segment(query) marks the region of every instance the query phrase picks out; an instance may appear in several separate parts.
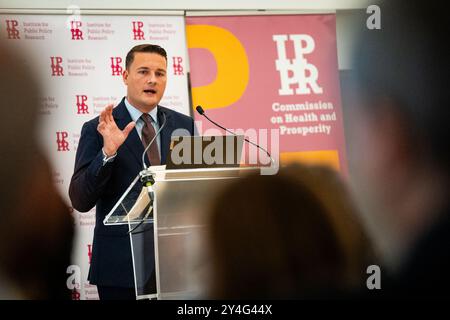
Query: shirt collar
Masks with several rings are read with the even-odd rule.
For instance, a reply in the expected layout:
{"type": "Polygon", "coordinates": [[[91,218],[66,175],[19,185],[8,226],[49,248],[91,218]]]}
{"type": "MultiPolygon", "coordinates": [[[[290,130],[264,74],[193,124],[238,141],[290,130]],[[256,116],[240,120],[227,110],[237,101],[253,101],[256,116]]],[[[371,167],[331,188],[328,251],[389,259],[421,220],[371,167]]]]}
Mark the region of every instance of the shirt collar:
{"type": "MultiPolygon", "coordinates": [[[[127,99],[126,97],[124,101],[124,102],[127,109],[133,121],[136,122],[138,121],[143,113],[132,105],[131,105],[127,99]]],[[[152,118],[155,124],[156,123],[157,124],[158,123],[157,114],[157,107],[155,107],[149,112],[148,113],[152,118]]]]}

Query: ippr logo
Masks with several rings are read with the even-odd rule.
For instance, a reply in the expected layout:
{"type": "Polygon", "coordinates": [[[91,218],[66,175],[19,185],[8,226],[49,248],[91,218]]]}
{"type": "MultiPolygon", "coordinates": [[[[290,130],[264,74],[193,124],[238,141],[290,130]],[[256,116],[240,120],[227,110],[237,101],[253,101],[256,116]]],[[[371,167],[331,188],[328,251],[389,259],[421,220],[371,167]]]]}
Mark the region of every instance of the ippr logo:
{"type": "Polygon", "coordinates": [[[87,245],[88,249],[88,254],[89,264],[91,264],[92,254],[92,245],[90,244],[87,245]]]}
{"type": "Polygon", "coordinates": [[[81,296],[80,292],[76,289],[74,288],[71,293],[71,300],[80,300],[80,296],[81,296]]]}
{"type": "Polygon", "coordinates": [[[281,85],[281,89],[278,91],[280,95],[293,95],[294,91],[290,86],[296,83],[298,87],[295,91],[296,95],[310,94],[312,89],[312,93],[319,94],[323,93],[323,89],[319,86],[317,82],[319,74],[317,68],[306,60],[305,55],[312,53],[314,51],[315,45],[314,39],[310,36],[305,34],[297,34],[295,35],[289,35],[289,39],[290,39],[294,46],[295,58],[291,60],[287,58],[286,51],[286,43],[288,35],[277,35],[273,35],[273,39],[276,43],[277,47],[278,58],[276,61],[276,69],[280,72],[281,85]]]}
{"type": "Polygon", "coordinates": [[[68,138],[68,133],[66,132],[57,132],[57,144],[58,148],[57,151],[69,151],[69,144],[66,139],[68,138]]]}
{"type": "Polygon", "coordinates": [[[134,40],[145,40],[144,35],[144,31],[143,33],[142,29],[144,25],[143,22],[139,21],[134,21],[132,22],[133,26],[133,32],[134,40]]]}
{"type": "Polygon", "coordinates": [[[122,71],[123,71],[122,67],[120,65],[121,61],[122,63],[122,58],[120,57],[111,57],[111,62],[112,76],[118,76],[122,75],[122,71]]]}
{"type": "Polygon", "coordinates": [[[88,98],[86,95],[76,95],[76,102],[77,110],[77,114],[89,114],[88,107],[88,106],[86,103],[86,102],[88,98]]]}
{"type": "Polygon", "coordinates": [[[62,57],[51,57],[51,62],[52,76],[64,76],[63,71],[63,67],[61,66],[62,60],[63,62],[62,57]]]}
{"type": "Polygon", "coordinates": [[[182,57],[173,57],[173,63],[174,75],[183,75],[183,68],[182,64],[183,60],[182,57]]]}
{"type": "Polygon", "coordinates": [[[7,28],[6,28],[8,35],[8,39],[20,39],[19,32],[20,31],[16,28],[18,25],[18,21],[16,20],[6,20],[6,22],[7,28]]]}
{"type": "Polygon", "coordinates": [[[81,29],[82,23],[81,21],[71,21],[71,29],[70,29],[72,37],[72,40],[84,40],[83,37],[83,33],[81,29]]]}

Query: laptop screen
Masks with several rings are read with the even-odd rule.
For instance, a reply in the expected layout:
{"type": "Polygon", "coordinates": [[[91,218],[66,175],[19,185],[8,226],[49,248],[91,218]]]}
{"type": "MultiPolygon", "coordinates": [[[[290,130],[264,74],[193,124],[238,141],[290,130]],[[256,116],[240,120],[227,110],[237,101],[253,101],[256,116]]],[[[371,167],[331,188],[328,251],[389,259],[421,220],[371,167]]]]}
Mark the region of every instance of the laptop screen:
{"type": "Polygon", "coordinates": [[[225,136],[172,136],[171,141],[170,148],[166,163],[166,169],[181,169],[204,168],[233,167],[240,167],[244,135],[235,136],[229,135],[225,136]]]}

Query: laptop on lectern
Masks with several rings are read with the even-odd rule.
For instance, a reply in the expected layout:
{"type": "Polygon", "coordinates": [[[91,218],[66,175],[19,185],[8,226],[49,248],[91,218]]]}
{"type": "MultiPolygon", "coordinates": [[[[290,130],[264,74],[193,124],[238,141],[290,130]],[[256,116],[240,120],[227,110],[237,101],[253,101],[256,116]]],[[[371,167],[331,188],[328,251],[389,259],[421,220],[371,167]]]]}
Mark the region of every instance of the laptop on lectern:
{"type": "Polygon", "coordinates": [[[244,136],[240,135],[236,136],[232,135],[225,136],[172,136],[166,163],[166,169],[184,169],[207,168],[215,168],[240,167],[244,136]]]}

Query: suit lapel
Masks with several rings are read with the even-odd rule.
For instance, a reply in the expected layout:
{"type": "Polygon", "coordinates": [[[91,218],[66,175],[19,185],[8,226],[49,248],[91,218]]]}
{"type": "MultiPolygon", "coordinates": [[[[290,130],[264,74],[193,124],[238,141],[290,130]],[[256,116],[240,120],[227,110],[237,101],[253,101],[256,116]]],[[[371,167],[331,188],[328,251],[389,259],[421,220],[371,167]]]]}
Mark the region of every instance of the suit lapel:
{"type": "MultiPolygon", "coordinates": [[[[137,160],[140,166],[142,166],[142,153],[144,152],[144,148],[141,139],[140,139],[136,129],[134,128],[130,133],[123,145],[128,148],[129,153],[133,154],[135,159],[137,160]]],[[[119,105],[113,110],[113,116],[119,129],[123,130],[126,126],[126,125],[132,121],[131,117],[126,107],[123,99],[119,105]]],[[[146,159],[147,164],[148,166],[148,159],[146,159]]]]}
{"type": "Polygon", "coordinates": [[[160,134],[161,136],[161,164],[166,164],[166,159],[169,151],[171,136],[174,129],[173,121],[171,117],[171,115],[167,108],[162,107],[158,106],[158,112],[157,114],[158,118],[158,122],[161,126],[164,122],[164,117],[161,111],[163,109],[166,116],[166,123],[160,134]]]}

